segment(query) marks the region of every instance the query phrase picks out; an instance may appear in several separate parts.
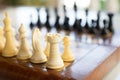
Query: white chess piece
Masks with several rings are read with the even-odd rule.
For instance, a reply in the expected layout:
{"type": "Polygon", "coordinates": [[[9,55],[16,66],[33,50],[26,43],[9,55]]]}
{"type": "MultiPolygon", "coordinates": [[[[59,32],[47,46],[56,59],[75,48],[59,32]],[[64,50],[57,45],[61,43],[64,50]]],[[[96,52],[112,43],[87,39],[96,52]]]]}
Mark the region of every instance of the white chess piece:
{"type": "Polygon", "coordinates": [[[63,40],[64,42],[64,47],[65,45],[64,50],[64,51],[62,55],[63,62],[64,61],[74,61],[75,58],[74,57],[70,49],[70,40],[69,36],[65,36],[63,40]]]}
{"type": "Polygon", "coordinates": [[[0,53],[1,53],[5,45],[5,40],[3,28],[0,27],[0,53]]]}
{"type": "Polygon", "coordinates": [[[21,43],[19,51],[17,55],[17,58],[23,60],[29,59],[32,55],[31,50],[30,52],[30,47],[27,42],[25,32],[26,34],[26,32],[25,28],[23,24],[22,23],[19,29],[20,36],[21,40],[21,43]]]}
{"type": "Polygon", "coordinates": [[[64,64],[62,59],[60,55],[59,46],[59,42],[61,41],[60,34],[52,34],[48,35],[48,41],[50,44],[50,53],[46,66],[48,67],[46,68],[54,69],[58,69],[64,67],[64,64]]]}
{"type": "Polygon", "coordinates": [[[46,47],[44,51],[44,52],[47,58],[49,57],[50,49],[50,43],[48,42],[47,35],[46,36],[46,44],[47,42],[46,47]]]}
{"type": "Polygon", "coordinates": [[[17,55],[18,50],[16,46],[15,39],[15,35],[13,33],[13,28],[12,30],[10,19],[7,12],[6,11],[6,15],[4,16],[6,16],[4,20],[4,26],[5,24],[4,28],[6,41],[5,46],[2,52],[2,55],[5,57],[12,57],[16,55],[17,55]]]}
{"type": "Polygon", "coordinates": [[[31,58],[31,62],[34,63],[43,63],[47,61],[46,54],[45,56],[44,52],[42,48],[42,44],[41,41],[42,39],[40,31],[38,28],[35,28],[32,35],[32,42],[33,50],[33,54],[31,58]]]}

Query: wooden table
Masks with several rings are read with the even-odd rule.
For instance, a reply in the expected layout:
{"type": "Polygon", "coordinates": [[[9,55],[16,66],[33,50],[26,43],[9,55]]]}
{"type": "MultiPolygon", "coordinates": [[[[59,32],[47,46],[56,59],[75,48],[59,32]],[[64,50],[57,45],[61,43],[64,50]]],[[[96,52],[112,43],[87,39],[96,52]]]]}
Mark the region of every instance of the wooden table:
{"type": "Polygon", "coordinates": [[[101,80],[114,66],[118,63],[120,54],[120,46],[119,48],[120,42],[120,37],[115,35],[114,35],[112,39],[112,40],[111,44],[105,45],[93,44],[89,44],[81,43],[78,49],[77,47],[76,49],[75,45],[72,46],[73,50],[72,50],[75,56],[75,61],[71,63],[69,63],[65,62],[65,66],[63,70],[51,70],[46,68],[46,64],[33,64],[28,61],[30,60],[25,61],[21,61],[16,59],[16,57],[9,58],[5,58],[1,56],[0,57],[0,79],[9,80],[101,80]]]}

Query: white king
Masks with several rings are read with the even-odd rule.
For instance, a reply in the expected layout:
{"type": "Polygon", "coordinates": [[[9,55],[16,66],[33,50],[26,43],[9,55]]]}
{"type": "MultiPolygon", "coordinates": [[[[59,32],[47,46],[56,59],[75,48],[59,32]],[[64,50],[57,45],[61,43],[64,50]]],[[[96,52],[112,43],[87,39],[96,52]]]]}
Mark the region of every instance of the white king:
{"type": "Polygon", "coordinates": [[[50,34],[46,37],[48,37],[48,41],[50,44],[50,53],[47,64],[46,63],[47,68],[54,69],[58,69],[63,67],[64,65],[63,61],[60,55],[59,47],[59,43],[61,40],[60,34],[50,34]]]}

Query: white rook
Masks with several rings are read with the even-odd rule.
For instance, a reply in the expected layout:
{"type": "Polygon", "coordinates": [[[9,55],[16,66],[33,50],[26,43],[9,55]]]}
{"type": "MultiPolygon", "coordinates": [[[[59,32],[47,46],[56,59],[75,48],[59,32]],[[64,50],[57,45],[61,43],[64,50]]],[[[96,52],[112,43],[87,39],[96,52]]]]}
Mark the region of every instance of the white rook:
{"type": "Polygon", "coordinates": [[[59,42],[61,41],[60,34],[51,34],[46,37],[48,37],[48,41],[50,44],[50,53],[47,64],[46,63],[47,68],[54,69],[58,69],[63,67],[64,65],[63,61],[60,54],[59,47],[59,42]]]}

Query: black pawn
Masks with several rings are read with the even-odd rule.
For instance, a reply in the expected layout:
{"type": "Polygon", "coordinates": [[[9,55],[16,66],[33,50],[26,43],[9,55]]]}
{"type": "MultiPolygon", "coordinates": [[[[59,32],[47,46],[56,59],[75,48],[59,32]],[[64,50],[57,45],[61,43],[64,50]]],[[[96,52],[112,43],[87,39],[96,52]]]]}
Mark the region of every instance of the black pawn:
{"type": "Polygon", "coordinates": [[[60,17],[58,15],[56,18],[55,27],[58,33],[62,30],[62,28],[60,24],[59,25],[59,21],[60,17]]]}
{"type": "Polygon", "coordinates": [[[65,16],[64,25],[63,23],[63,28],[66,33],[66,35],[70,35],[69,34],[71,30],[69,24],[69,18],[65,16]]]}
{"type": "Polygon", "coordinates": [[[56,19],[55,24],[56,25],[54,25],[58,33],[62,30],[62,29],[61,25],[59,23],[60,17],[59,17],[57,8],[55,8],[56,19]]]}
{"type": "Polygon", "coordinates": [[[66,6],[64,4],[63,8],[65,14],[66,12],[66,6]]]}
{"type": "Polygon", "coordinates": [[[96,26],[95,28],[99,33],[100,29],[100,11],[98,11],[97,16],[96,26]]]}
{"type": "Polygon", "coordinates": [[[76,18],[75,21],[73,25],[73,29],[76,33],[77,32],[78,20],[76,18]]]}
{"type": "Polygon", "coordinates": [[[51,28],[49,21],[49,17],[50,18],[48,9],[46,7],[46,13],[47,13],[45,26],[46,26],[48,32],[50,32],[51,28]]]}
{"type": "Polygon", "coordinates": [[[78,34],[82,35],[80,34],[83,34],[83,29],[81,25],[82,19],[79,19],[77,22],[78,26],[77,24],[78,34]]]}
{"type": "Polygon", "coordinates": [[[75,2],[74,3],[74,9],[75,13],[77,10],[77,6],[75,2]]]}
{"type": "Polygon", "coordinates": [[[114,33],[113,25],[112,21],[113,15],[113,13],[108,13],[109,20],[108,29],[111,33],[114,33]]]}
{"type": "Polygon", "coordinates": [[[74,25],[73,24],[73,29],[75,32],[76,33],[80,35],[83,33],[83,29],[81,25],[82,19],[77,20],[76,18],[74,25]]]}
{"type": "Polygon", "coordinates": [[[88,9],[85,10],[86,14],[86,22],[84,28],[84,32],[87,33],[88,33],[89,28],[88,19],[88,9]]]}
{"type": "Polygon", "coordinates": [[[89,33],[88,31],[89,35],[90,35],[94,36],[95,34],[95,20],[92,20],[92,25],[89,29],[89,33]]]}
{"type": "Polygon", "coordinates": [[[34,26],[34,25],[32,21],[32,15],[30,16],[31,20],[31,21],[29,25],[32,30],[34,26]]]}
{"type": "Polygon", "coordinates": [[[39,9],[38,7],[37,10],[38,19],[36,24],[39,29],[41,29],[42,25],[40,20],[39,9]]]}
{"type": "Polygon", "coordinates": [[[104,20],[103,21],[104,26],[101,32],[101,35],[103,39],[107,39],[109,36],[109,32],[107,28],[107,22],[108,21],[104,20]]]}
{"type": "Polygon", "coordinates": [[[41,24],[40,17],[38,14],[38,18],[37,25],[40,30],[42,26],[41,24]]]}

